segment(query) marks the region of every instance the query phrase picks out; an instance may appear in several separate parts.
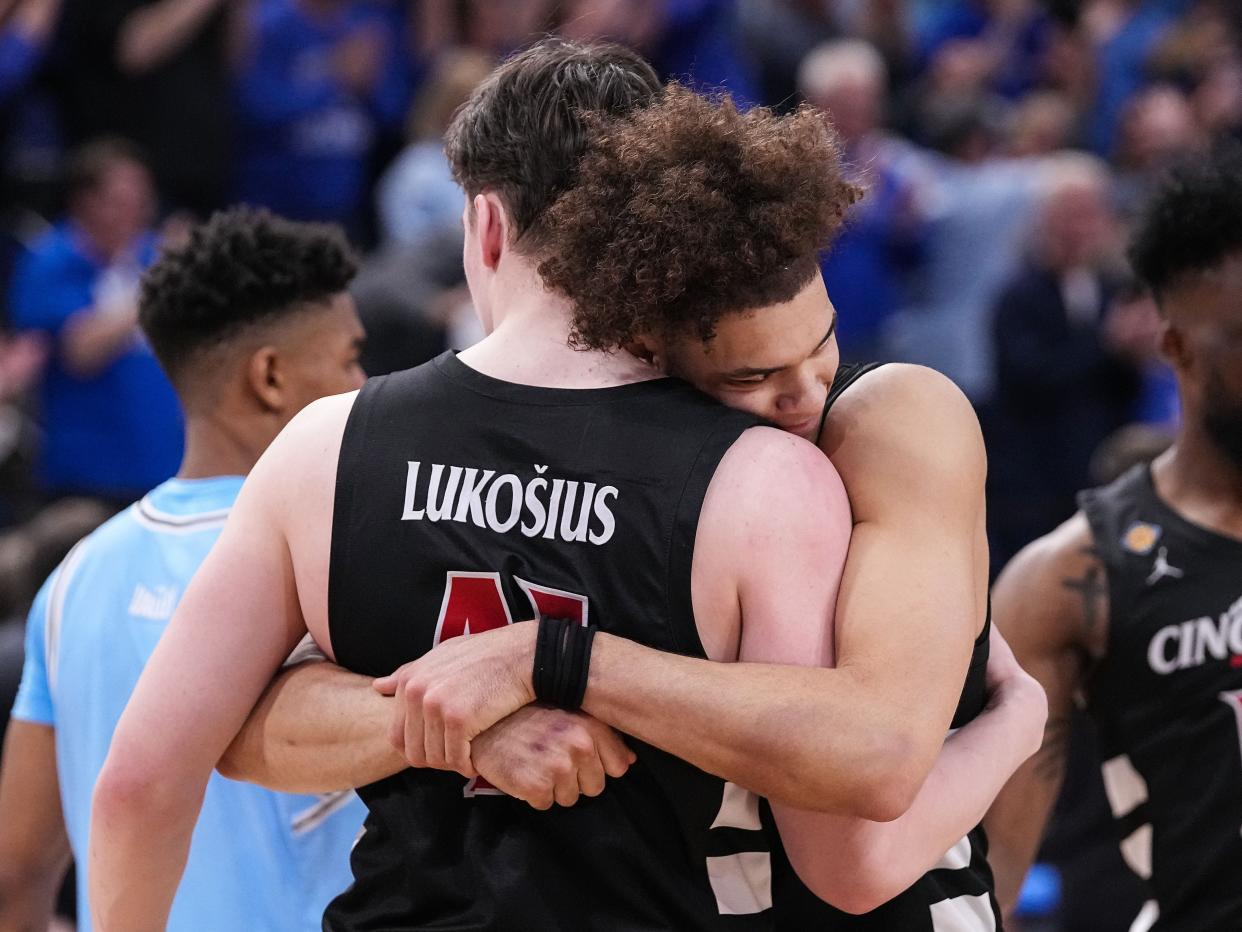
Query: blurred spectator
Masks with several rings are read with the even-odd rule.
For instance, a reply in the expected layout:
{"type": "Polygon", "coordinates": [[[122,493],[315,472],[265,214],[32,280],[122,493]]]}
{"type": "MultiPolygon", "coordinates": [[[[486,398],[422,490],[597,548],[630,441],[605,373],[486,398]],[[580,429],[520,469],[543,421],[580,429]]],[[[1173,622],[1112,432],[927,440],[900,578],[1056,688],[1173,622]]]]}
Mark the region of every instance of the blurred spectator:
{"type": "Polygon", "coordinates": [[[1132,313],[1119,318],[1106,316],[1114,286],[1109,275],[1118,235],[1109,203],[1109,181],[1106,166],[1084,155],[1063,155],[1048,167],[1032,256],[999,295],[993,327],[997,366],[996,427],[990,439],[990,479],[994,502],[994,552],[999,565],[1022,546],[1056,526],[1075,512],[1074,495],[1090,483],[1089,462],[1098,444],[1130,419],[1139,394],[1140,368],[1154,350],[1156,327],[1132,313]]]}
{"type": "Polygon", "coordinates": [[[1091,0],[1083,6],[1082,22],[1096,57],[1096,89],[1087,126],[1087,140],[1093,151],[1110,156],[1118,141],[1118,130],[1127,101],[1142,88],[1148,77],[1147,67],[1149,57],[1170,28],[1178,12],[1188,4],[1184,0],[1091,0]]]}
{"type": "Polygon", "coordinates": [[[230,118],[227,89],[228,17],[229,0],[67,0],[65,16],[60,80],[71,142],[79,144],[105,134],[131,138],[147,151],[161,197],[168,208],[206,213],[222,204],[230,155],[230,118]]]}
{"type": "Polygon", "coordinates": [[[59,15],[60,0],[20,0],[6,17],[0,15],[0,105],[5,104],[27,81],[41,60],[59,15]]]}
{"type": "Polygon", "coordinates": [[[1192,102],[1200,125],[1207,134],[1214,138],[1229,136],[1242,137],[1242,57],[1236,54],[1228,58],[1212,64],[1194,91],[1192,102]]]}
{"type": "Polygon", "coordinates": [[[952,378],[978,406],[989,401],[994,383],[993,349],[988,327],[996,294],[1019,267],[1029,230],[1029,216],[1038,191],[1038,162],[1030,159],[1004,159],[996,156],[999,128],[989,105],[982,98],[966,97],[942,100],[928,119],[929,136],[943,156],[928,155],[925,179],[919,183],[927,225],[925,258],[915,283],[910,307],[893,318],[888,339],[897,358],[932,366],[952,378]]]}
{"type": "Polygon", "coordinates": [[[1137,366],[1140,379],[1139,394],[1130,416],[1136,423],[1134,427],[1146,426],[1167,438],[1172,437],[1180,416],[1180,404],[1174,372],[1158,351],[1163,325],[1153,296],[1136,281],[1124,282],[1117,290],[1105,318],[1106,344],[1118,348],[1137,366]]]}
{"type": "Polygon", "coordinates": [[[867,196],[851,209],[843,230],[821,261],[826,285],[839,314],[838,331],[843,357],[848,360],[883,359],[889,355],[882,343],[883,325],[905,300],[903,286],[922,254],[923,221],[917,208],[915,186],[902,165],[909,159],[910,146],[880,131],[888,80],[884,60],[873,46],[861,40],[838,40],[815,48],[799,69],[799,89],[807,101],[824,111],[841,137],[850,171],[867,190],[867,196]]]}
{"type": "Polygon", "coordinates": [[[174,473],[180,460],[182,440],[180,412],[172,390],[139,333],[137,323],[137,285],[140,272],[153,258],[156,243],[151,227],[155,204],[151,177],[136,149],[116,139],[90,143],[75,156],[69,173],[70,216],[33,245],[16,270],[11,303],[15,327],[47,334],[54,348],[41,388],[44,443],[38,473],[44,489],[52,495],[82,494],[124,504],[174,473]]]}
{"type": "Polygon", "coordinates": [[[367,259],[350,290],[368,335],[360,362],[369,376],[380,375],[418,365],[449,348],[464,349],[482,336],[464,285],[464,273],[461,260],[462,234],[458,229],[425,234],[414,245],[396,244],[367,259]]]}
{"type": "Polygon", "coordinates": [[[506,0],[502,3],[491,0],[421,0],[410,5],[419,57],[430,60],[448,47],[471,46],[494,56],[503,56],[515,51],[552,30],[556,17],[557,0],[506,0]]]}
{"type": "Polygon", "coordinates": [[[443,136],[454,113],[489,72],[493,64],[489,57],[478,51],[459,49],[442,54],[412,108],[409,121],[409,145],[385,172],[378,185],[377,204],[383,243],[415,244],[423,236],[447,230],[457,230],[460,226],[464,194],[454,179],[443,146],[443,136]]]}
{"type": "Polygon", "coordinates": [[[358,238],[361,234],[370,156],[381,121],[397,122],[405,109],[406,75],[390,20],[383,10],[357,0],[279,0],[259,4],[253,15],[252,32],[237,80],[239,134],[236,194],[245,202],[263,206],[292,219],[336,221],[358,238]]]}
{"type": "Polygon", "coordinates": [[[736,0],[562,0],[559,32],[574,40],[608,39],[628,45],[644,53],[661,74],[702,90],[727,90],[742,107],[760,102],[754,70],[746,54],[739,26],[736,0]]]}
{"type": "Polygon", "coordinates": [[[1018,158],[1047,155],[1066,148],[1070,145],[1074,132],[1075,113],[1071,102],[1062,94],[1050,91],[1036,91],[1017,102],[1008,116],[1005,151],[1008,156],[1018,158]]]}
{"type": "MultiPolygon", "coordinates": [[[[835,9],[817,0],[739,0],[739,24],[745,49],[753,64],[760,100],[783,111],[796,102],[798,70],[802,61],[814,47],[837,36],[840,31],[831,14],[835,9]]],[[[883,0],[878,5],[893,5],[887,0],[883,0]]]]}
{"type": "Polygon", "coordinates": [[[978,85],[1010,99],[1017,99],[1035,87],[1042,77],[1044,57],[1049,41],[1050,23],[1042,5],[1034,0],[951,0],[939,6],[920,31],[918,54],[921,65],[934,71],[943,69],[977,71],[978,85]]]}
{"type": "Polygon", "coordinates": [[[1207,141],[1197,120],[1191,103],[1181,91],[1171,85],[1156,85],[1140,92],[1128,102],[1123,114],[1114,161],[1118,169],[1114,186],[1115,199],[1124,218],[1131,218],[1146,200],[1161,171],[1177,158],[1203,147],[1207,141]]]}

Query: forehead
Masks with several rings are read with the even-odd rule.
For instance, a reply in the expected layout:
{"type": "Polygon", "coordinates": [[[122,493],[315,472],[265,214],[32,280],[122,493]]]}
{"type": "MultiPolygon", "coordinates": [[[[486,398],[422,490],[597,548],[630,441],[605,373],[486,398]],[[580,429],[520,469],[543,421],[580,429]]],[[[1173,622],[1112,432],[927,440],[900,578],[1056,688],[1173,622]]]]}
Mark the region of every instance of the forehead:
{"type": "Polygon", "coordinates": [[[835,313],[820,276],[816,274],[810,284],[790,301],[724,317],[717,325],[715,338],[705,345],[704,353],[714,366],[726,369],[744,366],[755,368],[777,368],[797,363],[821,344],[833,323],[835,313]]]}

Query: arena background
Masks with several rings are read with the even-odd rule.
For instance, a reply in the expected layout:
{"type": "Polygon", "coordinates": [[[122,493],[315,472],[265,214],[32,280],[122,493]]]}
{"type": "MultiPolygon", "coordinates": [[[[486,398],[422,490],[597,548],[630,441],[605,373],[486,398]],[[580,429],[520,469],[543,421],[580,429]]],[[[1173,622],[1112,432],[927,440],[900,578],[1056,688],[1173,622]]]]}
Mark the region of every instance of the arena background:
{"type": "MultiPolygon", "coordinates": [[[[990,458],[989,523],[994,575],[1017,550],[1073,513],[1073,494],[1162,449],[1178,417],[1172,376],[1156,354],[1154,308],[1128,276],[1123,247],[1128,223],[1166,163],[1242,132],[1242,4],[1223,0],[627,0],[0,0],[0,512],[0,700],[7,710],[20,672],[23,619],[35,589],[73,542],[128,499],[172,474],[179,455],[176,414],[108,380],[53,418],[44,403],[55,329],[22,310],[25,292],[56,286],[21,272],[57,223],[148,226],[158,242],[176,241],[194,220],[235,201],[264,205],[290,217],[340,223],[365,258],[354,294],[371,338],[363,362],[372,375],[410,366],[478,338],[460,267],[460,197],[441,150],[441,136],[455,108],[498,59],[545,33],[620,41],[639,49],[669,78],[731,93],[739,103],[788,109],[807,99],[832,116],[857,177],[869,190],[822,266],[838,314],[843,360],[907,360],[939,368],[967,391],[984,425],[990,458]],[[138,148],[149,167],[115,191],[102,219],[70,217],[86,154],[138,148]],[[52,467],[41,454],[103,406],[149,442],[128,450],[84,449],[76,473],[52,467]]],[[[1083,728],[1059,814],[1025,901],[1023,930],[1126,929],[1140,901],[1116,853],[1090,756],[1091,734],[1083,728]]],[[[130,326],[144,256],[128,254],[88,273],[84,285],[121,330],[130,326]]]]}

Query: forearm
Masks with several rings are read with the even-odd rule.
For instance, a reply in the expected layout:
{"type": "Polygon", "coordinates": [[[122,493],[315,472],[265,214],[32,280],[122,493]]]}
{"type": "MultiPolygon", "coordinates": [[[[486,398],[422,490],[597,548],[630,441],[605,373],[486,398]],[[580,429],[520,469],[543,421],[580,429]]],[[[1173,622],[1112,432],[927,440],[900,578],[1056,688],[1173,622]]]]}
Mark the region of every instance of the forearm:
{"type": "Polygon", "coordinates": [[[67,323],[62,337],[61,352],[67,369],[79,378],[90,378],[97,374],[119,356],[135,337],[136,318],[129,312],[89,308],[75,314],[67,323]]]}
{"type": "Polygon", "coordinates": [[[1033,704],[1009,701],[984,714],[946,740],[939,758],[909,809],[896,820],[884,823],[804,812],[774,804],[773,811],[792,863],[804,882],[821,897],[850,912],[863,912],[874,909],[901,893],[933,867],[979,823],[1007,779],[1032,752],[1038,739],[1038,721],[1033,704]]]}
{"type": "Polygon", "coordinates": [[[374,691],[371,678],[354,674],[328,662],[304,663],[283,672],[268,688],[219,763],[218,769],[225,777],[256,783],[281,792],[318,793],[363,786],[387,777],[409,766],[399,751],[390,743],[387,731],[393,700],[374,691]]]}
{"type": "Polygon", "coordinates": [[[118,39],[117,62],[122,71],[132,74],[142,73],[158,66],[181,50],[194,36],[207,18],[219,7],[220,0],[163,0],[133,12],[123,23],[118,39]]]}
{"type": "Polygon", "coordinates": [[[850,671],[750,663],[715,663],[658,651],[603,633],[597,634],[583,710],[611,726],[774,801],[804,809],[875,818],[893,818],[907,807],[901,798],[917,765],[909,759],[905,728],[901,718],[865,680],[850,671]]]}
{"type": "Polygon", "coordinates": [[[999,793],[984,820],[989,840],[989,860],[994,872],[998,902],[1006,913],[1014,906],[1027,873],[1037,855],[1043,832],[1059,793],[1064,775],[1069,723],[1064,717],[1049,721],[1045,731],[1044,745],[1036,755],[1022,765],[999,793]]]}
{"type": "Polygon", "coordinates": [[[162,932],[185,865],[193,829],[205,789],[205,780],[196,786],[181,784],[174,786],[166,780],[157,785],[154,780],[131,785],[109,778],[106,765],[93,797],[89,859],[89,895],[93,926],[99,932],[162,932]]]}

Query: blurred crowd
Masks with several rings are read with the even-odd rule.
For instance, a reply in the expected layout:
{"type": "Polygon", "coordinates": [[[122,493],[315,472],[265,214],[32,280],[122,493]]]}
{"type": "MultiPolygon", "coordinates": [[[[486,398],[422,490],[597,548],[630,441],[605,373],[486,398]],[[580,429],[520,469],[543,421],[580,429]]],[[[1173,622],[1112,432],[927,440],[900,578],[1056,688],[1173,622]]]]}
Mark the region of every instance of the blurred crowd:
{"type": "Polygon", "coordinates": [[[478,339],[460,264],[460,197],[440,145],[452,114],[498,59],[545,33],[616,40],[639,49],[668,77],[785,111],[808,101],[832,118],[856,177],[869,191],[822,262],[846,360],[905,360],[933,366],[955,379],[980,411],[990,456],[989,508],[994,567],[1073,513],[1073,494],[1161,448],[1178,416],[1171,375],[1157,357],[1155,307],[1130,278],[1123,255],[1127,227],[1163,165],[1242,131],[1242,4],[1230,0],[424,0],[0,0],[0,619],[0,665],[12,662],[24,610],[43,577],[83,531],[176,471],[182,444],[178,405],[136,327],[139,278],[160,247],[218,207],[240,201],[343,226],[365,259],[354,293],[369,336],[363,364],[372,375],[403,368],[478,339]]]}

